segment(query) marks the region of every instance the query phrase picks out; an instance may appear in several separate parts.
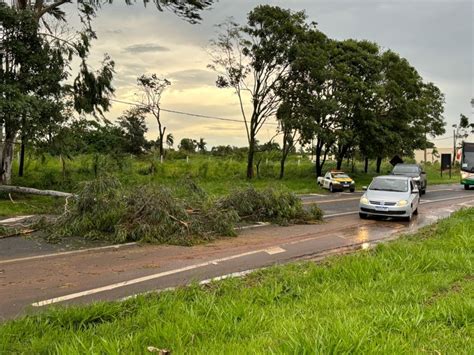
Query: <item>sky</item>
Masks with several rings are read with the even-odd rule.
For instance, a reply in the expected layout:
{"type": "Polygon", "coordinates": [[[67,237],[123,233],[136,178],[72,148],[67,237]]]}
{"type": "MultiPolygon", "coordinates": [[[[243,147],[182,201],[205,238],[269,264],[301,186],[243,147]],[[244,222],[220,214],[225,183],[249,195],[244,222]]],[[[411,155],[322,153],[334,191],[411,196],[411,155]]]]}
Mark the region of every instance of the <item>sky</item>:
{"type": "MultiPolygon", "coordinates": [[[[316,21],[320,30],[333,39],[365,39],[376,42],[384,49],[391,49],[408,59],[426,81],[434,82],[446,96],[445,113],[447,133],[434,141],[439,148],[452,146],[452,125],[458,121],[460,113],[470,116],[474,123],[473,108],[470,103],[474,95],[474,67],[473,0],[288,0],[284,1],[246,0],[219,0],[212,8],[202,13],[202,23],[195,25],[189,24],[171,13],[157,11],[151,3],[145,8],[140,1],[130,7],[117,0],[111,5],[103,5],[93,23],[99,37],[93,44],[91,63],[99,63],[104,53],[108,53],[116,63],[116,72],[114,80],[115,99],[134,102],[138,100],[136,78],[141,75],[155,73],[170,80],[172,84],[162,97],[162,107],[166,109],[234,119],[241,119],[237,98],[231,89],[219,89],[215,87],[216,74],[206,68],[211,61],[207,50],[210,40],[216,36],[216,25],[231,17],[239,23],[244,23],[247,13],[258,4],[270,4],[297,11],[305,10],[309,21],[316,21]]],[[[164,112],[162,118],[168,132],[173,133],[176,142],[185,137],[197,139],[203,136],[209,147],[224,144],[243,146],[247,144],[244,123],[222,121],[186,116],[164,112]]],[[[118,117],[129,105],[114,103],[106,117],[112,120],[118,117]]],[[[268,124],[262,130],[258,138],[262,142],[268,141],[274,134],[275,126],[268,124]]],[[[158,134],[156,121],[149,117],[147,138],[155,140],[158,134]]],[[[72,15],[74,10],[71,6],[67,12],[72,15]]]]}

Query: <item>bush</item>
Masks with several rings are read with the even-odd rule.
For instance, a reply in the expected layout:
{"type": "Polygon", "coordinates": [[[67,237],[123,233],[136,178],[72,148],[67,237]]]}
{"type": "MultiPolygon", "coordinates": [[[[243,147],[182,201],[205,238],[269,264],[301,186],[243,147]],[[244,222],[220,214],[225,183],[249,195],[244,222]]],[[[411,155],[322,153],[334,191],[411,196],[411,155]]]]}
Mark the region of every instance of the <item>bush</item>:
{"type": "Polygon", "coordinates": [[[143,186],[125,190],[115,179],[106,177],[85,184],[72,206],[71,210],[56,221],[55,226],[57,237],[62,237],[82,235],[87,238],[98,239],[105,239],[119,243],[133,241],[186,245],[212,240],[217,236],[235,236],[235,227],[239,216],[233,211],[219,209],[204,198],[199,199],[195,198],[190,204],[176,197],[173,190],[159,186],[143,186]]]}
{"type": "Polygon", "coordinates": [[[260,191],[250,188],[235,191],[225,198],[213,200],[192,180],[188,178],[180,180],[178,184],[179,188],[173,190],[165,187],[148,185],[124,189],[118,181],[108,176],[84,184],[76,200],[72,202],[70,210],[59,218],[53,225],[53,238],[82,235],[86,238],[109,240],[116,243],[134,241],[167,244],[189,245],[213,240],[219,236],[235,236],[236,224],[241,221],[269,221],[283,225],[291,223],[300,223],[320,220],[323,214],[319,208],[313,206],[308,212],[304,209],[299,198],[293,193],[271,189],[260,191]]]}
{"type": "Polygon", "coordinates": [[[312,221],[317,221],[322,219],[322,212],[318,207],[314,206],[308,211],[304,210],[301,200],[294,194],[290,192],[277,190],[270,188],[260,191],[257,190],[252,187],[235,190],[228,196],[218,200],[218,205],[225,209],[234,209],[242,220],[253,221],[268,221],[283,225],[291,223],[300,223],[312,221]]]}

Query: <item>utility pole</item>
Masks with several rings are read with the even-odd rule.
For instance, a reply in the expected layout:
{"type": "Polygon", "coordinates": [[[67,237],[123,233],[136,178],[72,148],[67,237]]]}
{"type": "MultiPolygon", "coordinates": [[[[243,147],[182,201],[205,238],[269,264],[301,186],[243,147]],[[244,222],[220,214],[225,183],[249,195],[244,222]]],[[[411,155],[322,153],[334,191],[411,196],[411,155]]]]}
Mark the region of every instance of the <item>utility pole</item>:
{"type": "Polygon", "coordinates": [[[453,130],[453,155],[452,166],[456,165],[455,164],[456,158],[456,144],[457,138],[456,131],[457,125],[453,125],[454,129],[453,130]]]}

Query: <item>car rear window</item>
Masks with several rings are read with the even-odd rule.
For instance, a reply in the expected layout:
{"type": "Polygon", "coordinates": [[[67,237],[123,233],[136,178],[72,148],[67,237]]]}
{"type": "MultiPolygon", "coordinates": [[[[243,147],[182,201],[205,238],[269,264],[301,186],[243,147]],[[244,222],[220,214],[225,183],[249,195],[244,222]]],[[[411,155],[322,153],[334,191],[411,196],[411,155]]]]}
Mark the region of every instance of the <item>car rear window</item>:
{"type": "Polygon", "coordinates": [[[419,173],[419,168],[416,166],[397,165],[397,166],[394,167],[393,172],[398,173],[419,173]]]}

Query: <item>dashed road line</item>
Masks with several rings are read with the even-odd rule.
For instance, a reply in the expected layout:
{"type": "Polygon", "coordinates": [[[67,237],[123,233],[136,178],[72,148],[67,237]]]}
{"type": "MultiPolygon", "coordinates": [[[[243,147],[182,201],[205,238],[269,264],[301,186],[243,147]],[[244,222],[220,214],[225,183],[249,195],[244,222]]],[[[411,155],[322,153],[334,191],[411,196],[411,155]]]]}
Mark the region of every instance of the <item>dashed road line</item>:
{"type": "Polygon", "coordinates": [[[211,265],[215,265],[218,263],[231,260],[242,257],[252,255],[263,252],[266,252],[265,248],[264,250],[256,250],[230,256],[213,260],[176,269],[166,271],[141,277],[117,283],[92,289],[87,290],[74,293],[41,301],[32,303],[32,307],[40,307],[52,304],[66,301],[103,292],[148,281],[183,272],[211,265]]]}

